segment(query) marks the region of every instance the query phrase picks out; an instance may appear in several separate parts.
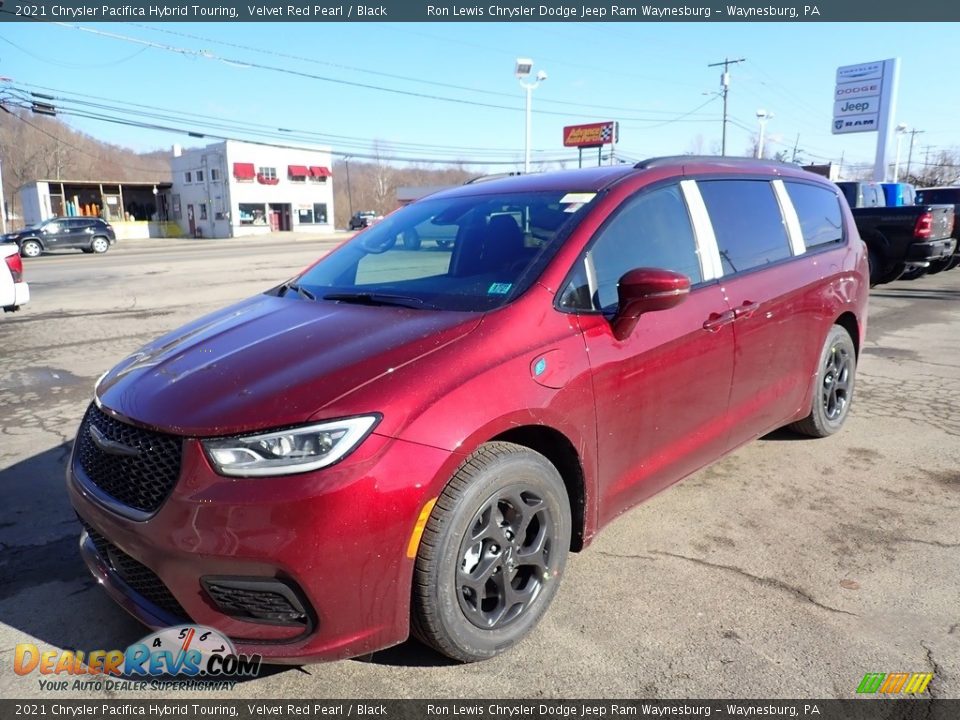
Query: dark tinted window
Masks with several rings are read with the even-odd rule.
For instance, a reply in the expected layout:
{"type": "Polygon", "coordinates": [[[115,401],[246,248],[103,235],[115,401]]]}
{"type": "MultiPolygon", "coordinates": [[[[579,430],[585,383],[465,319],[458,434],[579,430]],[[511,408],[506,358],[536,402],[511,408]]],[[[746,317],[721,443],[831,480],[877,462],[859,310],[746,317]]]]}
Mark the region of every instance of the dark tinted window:
{"type": "Polygon", "coordinates": [[[955,204],[960,203],[960,188],[946,188],[942,189],[931,189],[917,190],[916,195],[916,204],[955,204]]]}
{"type": "Polygon", "coordinates": [[[697,182],[714,228],[725,274],[743,271],[787,258],[791,255],[788,239],[781,212],[772,187],[768,181],[746,180],[718,180],[697,182]]]}
{"type": "Polygon", "coordinates": [[[843,238],[843,228],[841,210],[836,193],[826,188],[802,183],[786,182],[785,186],[798,215],[804,241],[807,249],[827,244],[841,242],[843,238]]]}
{"type": "Polygon", "coordinates": [[[591,305],[594,309],[612,310],[618,303],[617,287],[620,277],[630,270],[641,267],[650,267],[667,269],[686,274],[694,285],[702,280],[693,231],[685,203],[678,186],[670,186],[643,193],[626,201],[625,205],[602,230],[588,254],[596,277],[596,286],[591,305]]]}

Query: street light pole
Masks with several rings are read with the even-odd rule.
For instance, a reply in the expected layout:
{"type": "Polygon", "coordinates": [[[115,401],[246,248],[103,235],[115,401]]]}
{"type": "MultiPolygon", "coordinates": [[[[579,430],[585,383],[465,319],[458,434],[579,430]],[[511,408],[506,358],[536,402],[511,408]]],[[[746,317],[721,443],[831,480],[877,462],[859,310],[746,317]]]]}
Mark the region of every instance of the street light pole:
{"type": "Polygon", "coordinates": [[[756,158],[759,159],[763,157],[763,149],[765,134],[765,128],[767,121],[774,117],[774,113],[769,113],[764,109],[758,109],[756,115],[758,119],[760,130],[756,153],[756,158]]]}
{"type": "Polygon", "coordinates": [[[541,83],[547,79],[547,74],[543,71],[538,71],[533,82],[525,82],[532,72],[533,60],[526,58],[517,58],[515,65],[515,74],[521,86],[526,92],[525,119],[525,134],[524,173],[530,173],[531,147],[531,115],[532,93],[541,83]]]}

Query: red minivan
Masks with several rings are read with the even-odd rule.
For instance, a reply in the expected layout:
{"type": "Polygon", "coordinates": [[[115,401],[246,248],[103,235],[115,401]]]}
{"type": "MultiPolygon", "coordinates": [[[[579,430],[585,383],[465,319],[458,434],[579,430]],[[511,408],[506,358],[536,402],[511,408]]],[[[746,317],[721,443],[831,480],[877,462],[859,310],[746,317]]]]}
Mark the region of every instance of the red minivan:
{"type": "Polygon", "coordinates": [[[555,594],[569,552],[584,549],[598,529],[627,509],[752,439],[786,425],[814,438],[836,433],[848,415],[866,322],[868,276],[865,249],[837,186],[793,166],[745,159],[679,157],[648,160],[633,167],[607,167],[487,180],[439,193],[396,211],[286,283],[163,336],[121,362],[99,381],[74,445],[66,486],[84,527],[80,549],[92,573],[121,606],[153,628],[191,622],[216,628],[233,639],[239,650],[276,662],[308,662],[360,655],[416,637],[461,662],[488,658],[514,645],[536,626],[555,594]]]}

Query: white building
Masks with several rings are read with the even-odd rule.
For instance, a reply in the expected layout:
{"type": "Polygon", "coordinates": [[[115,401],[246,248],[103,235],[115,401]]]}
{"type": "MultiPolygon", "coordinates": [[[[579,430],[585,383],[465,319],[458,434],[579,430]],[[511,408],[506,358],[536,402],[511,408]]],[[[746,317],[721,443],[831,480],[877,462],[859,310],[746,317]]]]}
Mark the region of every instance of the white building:
{"type": "Polygon", "coordinates": [[[333,232],[334,210],[330,151],[278,147],[228,140],[184,152],[175,146],[171,166],[173,174],[170,215],[188,237],[231,237],[281,231],[333,232]]]}

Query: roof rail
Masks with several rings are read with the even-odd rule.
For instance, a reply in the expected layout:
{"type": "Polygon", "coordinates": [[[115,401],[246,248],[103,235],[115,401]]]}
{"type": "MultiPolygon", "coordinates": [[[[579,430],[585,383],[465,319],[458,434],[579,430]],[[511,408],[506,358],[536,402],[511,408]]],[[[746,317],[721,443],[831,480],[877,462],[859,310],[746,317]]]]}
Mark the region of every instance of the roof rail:
{"type": "Polygon", "coordinates": [[[513,172],[508,172],[484,175],[478,176],[470,179],[464,182],[464,185],[479,183],[503,178],[523,175],[524,173],[517,171],[511,171],[513,172]]]}
{"type": "Polygon", "coordinates": [[[765,165],[772,167],[799,167],[799,165],[771,159],[760,159],[748,157],[738,157],[707,155],[681,155],[677,156],[665,156],[649,158],[641,161],[634,165],[634,169],[649,169],[674,164],[686,164],[704,162],[751,166],[765,165]]]}

